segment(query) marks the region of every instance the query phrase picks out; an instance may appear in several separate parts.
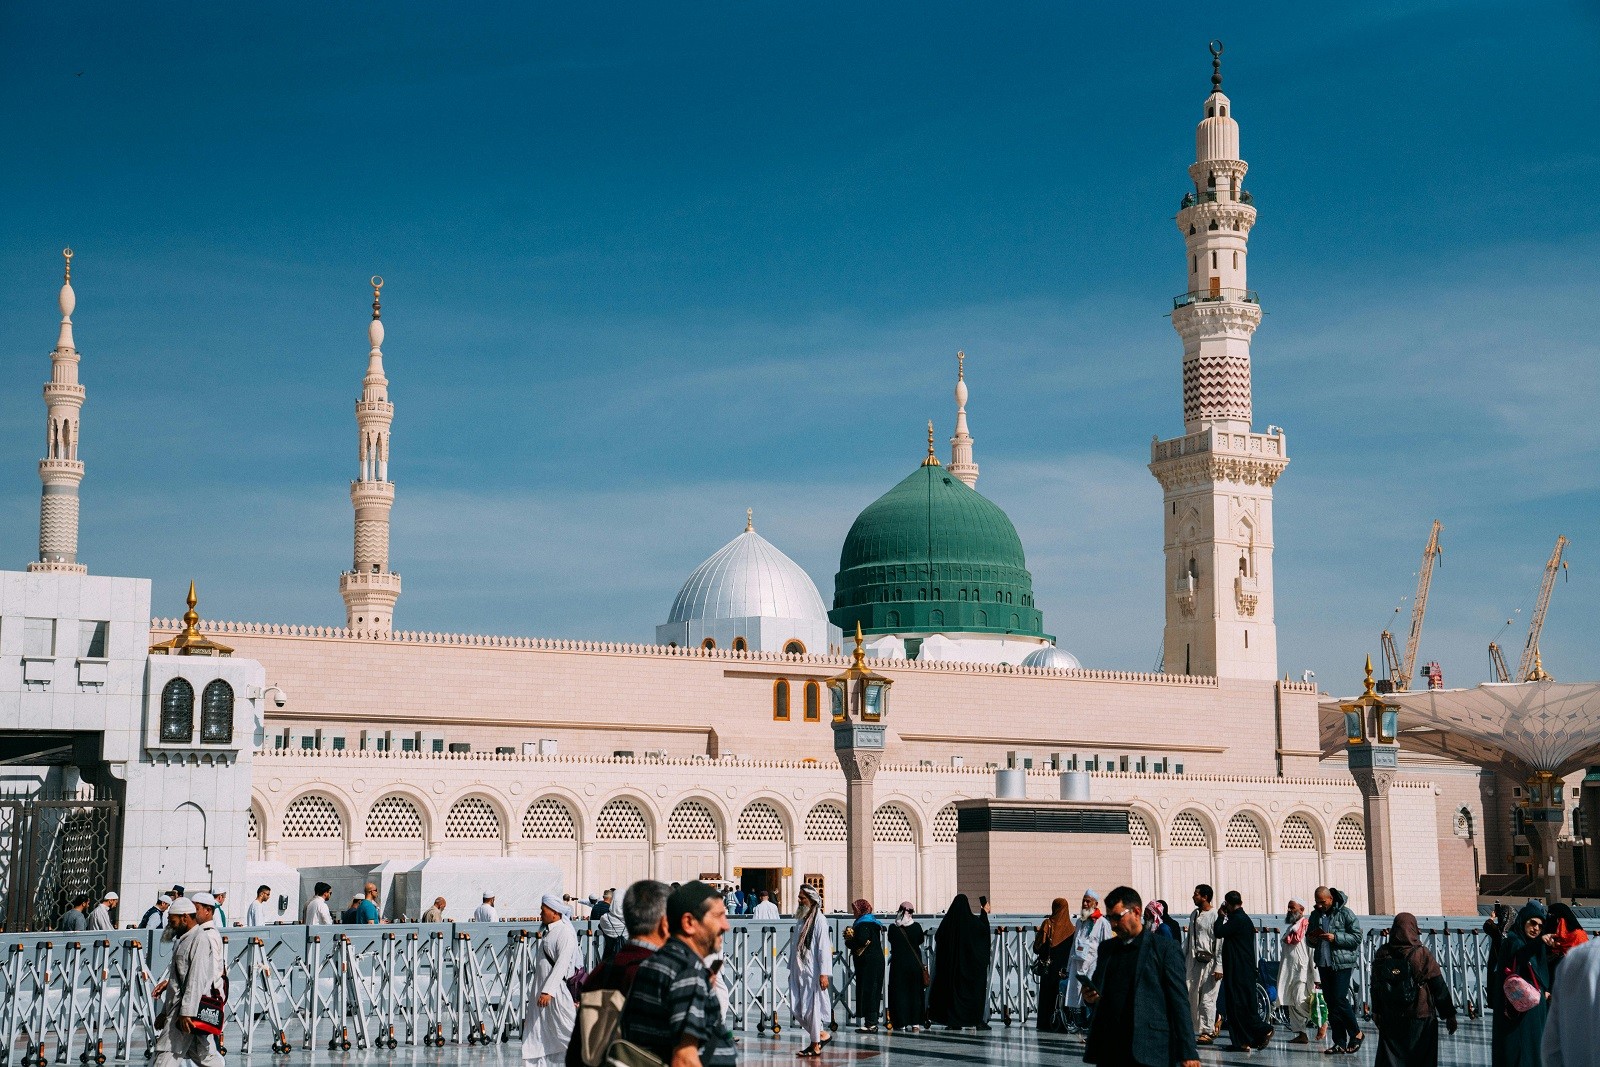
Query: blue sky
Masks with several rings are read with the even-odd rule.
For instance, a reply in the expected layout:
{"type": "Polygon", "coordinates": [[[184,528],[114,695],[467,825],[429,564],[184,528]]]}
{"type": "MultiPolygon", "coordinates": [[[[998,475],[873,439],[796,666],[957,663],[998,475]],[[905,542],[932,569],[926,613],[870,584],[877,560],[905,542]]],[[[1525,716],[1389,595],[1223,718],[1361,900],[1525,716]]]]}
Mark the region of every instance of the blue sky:
{"type": "Polygon", "coordinates": [[[1555,535],[1571,536],[1571,582],[1558,588],[1542,647],[1557,677],[1600,677],[1598,508],[1600,370],[1590,309],[1600,292],[1599,16],[1592,4],[1411,3],[1304,5],[712,4],[9,5],[0,15],[0,103],[10,164],[0,171],[0,452],[1,542],[18,568],[35,554],[42,403],[62,245],[74,245],[85,408],[82,555],[95,572],[153,576],[159,611],[174,615],[191,576],[212,618],[342,623],[336,576],[349,562],[354,401],[364,367],[368,275],[383,273],[395,426],[393,565],[405,578],[402,628],[648,640],[687,572],[742,528],[744,509],[830,593],[839,545],[854,514],[918,463],[928,417],[948,446],[955,350],[967,350],[981,490],[1008,510],[1024,538],[1047,627],[1090,666],[1150,669],[1161,629],[1160,489],[1145,469],[1150,436],[1180,433],[1179,342],[1163,314],[1186,280],[1176,212],[1210,71],[1204,42],[1219,36],[1259,214],[1250,273],[1267,312],[1255,346],[1256,424],[1285,426],[1293,460],[1276,493],[1281,668],[1345,690],[1413,578],[1430,519],[1447,525],[1423,651],[1462,685],[1486,676],[1485,644],[1517,608],[1513,658],[1555,535]]]}

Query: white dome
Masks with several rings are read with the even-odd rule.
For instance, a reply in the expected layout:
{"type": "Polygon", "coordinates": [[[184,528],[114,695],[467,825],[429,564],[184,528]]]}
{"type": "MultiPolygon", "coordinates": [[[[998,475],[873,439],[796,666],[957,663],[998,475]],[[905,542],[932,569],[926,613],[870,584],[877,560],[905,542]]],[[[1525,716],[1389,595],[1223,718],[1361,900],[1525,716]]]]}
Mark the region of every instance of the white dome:
{"type": "Polygon", "coordinates": [[[746,530],[701,564],[684,583],[671,608],[668,625],[705,620],[761,618],[801,620],[826,626],[828,621],[823,600],[810,576],[797,564],[753,530],[746,530]]]}
{"type": "Polygon", "coordinates": [[[1020,664],[1025,667],[1064,669],[1081,669],[1082,665],[1074,655],[1053,645],[1046,645],[1027,655],[1020,664]]]}

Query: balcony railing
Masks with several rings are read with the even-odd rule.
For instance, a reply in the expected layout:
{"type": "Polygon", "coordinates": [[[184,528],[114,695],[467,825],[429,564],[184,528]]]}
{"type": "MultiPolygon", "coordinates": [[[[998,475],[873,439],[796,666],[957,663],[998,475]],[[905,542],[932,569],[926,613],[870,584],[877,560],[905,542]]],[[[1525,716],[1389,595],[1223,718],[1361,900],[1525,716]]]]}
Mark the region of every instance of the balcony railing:
{"type": "Polygon", "coordinates": [[[1257,292],[1253,290],[1224,288],[1214,291],[1202,291],[1190,292],[1173,298],[1174,310],[1197,303],[1218,302],[1239,302],[1259,304],[1257,292]]]}

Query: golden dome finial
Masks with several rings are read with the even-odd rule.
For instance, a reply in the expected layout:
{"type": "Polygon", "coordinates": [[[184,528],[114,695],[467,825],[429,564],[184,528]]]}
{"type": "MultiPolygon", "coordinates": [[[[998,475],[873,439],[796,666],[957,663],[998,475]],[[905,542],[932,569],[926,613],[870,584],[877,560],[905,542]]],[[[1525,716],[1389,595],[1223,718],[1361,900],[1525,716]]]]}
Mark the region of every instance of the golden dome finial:
{"type": "Polygon", "coordinates": [[[187,609],[183,617],[186,635],[193,636],[197,635],[197,625],[199,618],[196,608],[197,604],[197,596],[195,582],[191,580],[186,600],[187,609]]]}
{"type": "Polygon", "coordinates": [[[1373,675],[1373,670],[1371,658],[1369,653],[1366,658],[1365,667],[1364,691],[1363,696],[1369,696],[1375,694],[1375,685],[1373,675]]]}
{"type": "Polygon", "coordinates": [[[197,596],[195,582],[191,580],[186,599],[187,609],[182,618],[183,629],[171,639],[150,646],[149,651],[153,654],[202,655],[225,656],[231,655],[232,649],[203,636],[198,629],[197,596]]]}
{"type": "Polygon", "coordinates": [[[381,318],[381,289],[384,284],[384,279],[378,275],[373,275],[370,281],[373,287],[374,298],[372,319],[377,320],[381,318]]]}
{"type": "Polygon", "coordinates": [[[964,380],[964,351],[958,351],[958,381],[964,380]]]}
{"type": "Polygon", "coordinates": [[[862,629],[859,619],[856,623],[854,638],[853,668],[864,668],[864,647],[862,629]]]}
{"type": "Polygon", "coordinates": [[[65,263],[64,280],[66,284],[70,284],[71,280],[71,261],[74,255],[73,251],[69,246],[63,250],[63,255],[65,263]]]}
{"type": "Polygon", "coordinates": [[[747,517],[746,532],[753,532],[753,508],[747,508],[747,517]]]}
{"type": "Polygon", "coordinates": [[[941,465],[935,453],[935,446],[934,425],[932,420],[928,421],[928,448],[927,455],[923,462],[922,466],[939,466],[941,465]]]}

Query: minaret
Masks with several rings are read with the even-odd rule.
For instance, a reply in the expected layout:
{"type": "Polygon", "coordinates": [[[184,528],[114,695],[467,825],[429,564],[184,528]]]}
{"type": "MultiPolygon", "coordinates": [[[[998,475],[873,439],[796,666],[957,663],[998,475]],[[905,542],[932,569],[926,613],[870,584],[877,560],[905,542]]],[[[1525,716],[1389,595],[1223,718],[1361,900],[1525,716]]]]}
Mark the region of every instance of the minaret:
{"type": "Polygon", "coordinates": [[[957,404],[956,427],[951,442],[951,460],[949,468],[950,473],[969,487],[975,488],[980,469],[973,459],[973,439],[968,431],[967,417],[965,408],[968,397],[968,388],[964,379],[964,352],[958,352],[958,379],[955,389],[955,399],[957,404]]]}
{"type": "Polygon", "coordinates": [[[1196,162],[1188,169],[1194,188],[1184,196],[1177,222],[1187,246],[1187,288],[1174,302],[1172,321],[1183,343],[1182,381],[1185,436],[1153,443],[1150,468],[1164,489],[1166,604],[1163,661],[1167,673],[1267,680],[1277,679],[1272,567],[1272,486],[1288,462],[1285,437],[1275,426],[1263,435],[1251,430],[1251,338],[1261,319],[1261,307],[1246,281],[1247,239],[1257,213],[1242,183],[1248,166],[1239,156],[1239,130],[1221,86],[1221,42],[1212,41],[1213,82],[1196,135],[1196,162]]]}
{"type": "Polygon", "coordinates": [[[389,570],[389,515],[396,494],[388,473],[390,427],[394,408],[388,397],[381,347],[384,336],[380,299],[383,278],[372,277],[374,299],[368,333],[371,348],[361,398],[356,405],[359,440],[359,478],[351,483],[350,493],[355,515],[353,570],[340,575],[340,591],[347,607],[347,628],[361,634],[389,633],[393,626],[393,609],[401,590],[401,577],[389,570]]]}
{"type": "Polygon", "coordinates": [[[51,355],[52,374],[42,390],[47,408],[47,449],[38,467],[42,484],[39,560],[28,565],[28,571],[86,573],[86,567],[77,561],[79,504],[79,486],[84,476],[84,465],[78,456],[80,414],[86,393],[78,378],[79,354],[75,348],[71,318],[75,305],[75,294],[71,284],[72,249],[64,249],[65,277],[58,297],[62,316],[57,343],[51,355]]]}

